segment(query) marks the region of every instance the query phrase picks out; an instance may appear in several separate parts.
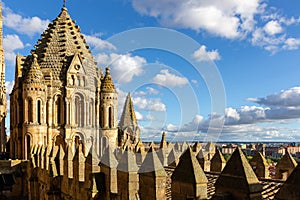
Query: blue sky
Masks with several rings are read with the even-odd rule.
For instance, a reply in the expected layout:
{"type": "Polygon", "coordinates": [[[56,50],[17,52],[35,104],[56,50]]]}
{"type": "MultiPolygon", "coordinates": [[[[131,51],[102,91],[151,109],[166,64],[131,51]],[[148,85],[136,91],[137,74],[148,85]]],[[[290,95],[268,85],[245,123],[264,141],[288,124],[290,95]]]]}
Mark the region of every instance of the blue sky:
{"type": "MultiPolygon", "coordinates": [[[[300,49],[300,25],[299,2],[295,0],[280,1],[246,0],[185,0],[160,1],[150,0],[116,0],[104,1],[88,0],[84,1],[70,0],[67,5],[70,15],[80,27],[100,67],[110,66],[119,92],[120,106],[121,111],[126,92],[131,92],[142,131],[142,139],[147,140],[159,140],[162,131],[166,131],[169,140],[199,140],[272,141],[299,141],[300,137],[299,121],[300,115],[300,49]]],[[[60,13],[63,1],[32,0],[26,3],[20,0],[9,1],[3,0],[4,6],[4,43],[6,62],[6,78],[8,91],[12,87],[14,76],[14,60],[16,54],[28,55],[48,23],[60,13]]]]}

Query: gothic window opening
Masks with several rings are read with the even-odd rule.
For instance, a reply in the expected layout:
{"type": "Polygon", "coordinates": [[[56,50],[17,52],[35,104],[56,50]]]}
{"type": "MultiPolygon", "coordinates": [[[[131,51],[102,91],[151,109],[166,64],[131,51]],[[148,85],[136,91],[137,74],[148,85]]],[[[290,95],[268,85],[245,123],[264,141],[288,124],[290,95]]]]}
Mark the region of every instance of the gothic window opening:
{"type": "Polygon", "coordinates": [[[100,119],[100,123],[101,127],[104,127],[104,109],[102,106],[101,110],[100,115],[101,113],[100,119]]]}
{"type": "Polygon", "coordinates": [[[85,123],[84,122],[85,117],[84,119],[85,114],[84,109],[84,101],[83,97],[79,96],[75,96],[75,124],[80,127],[83,127],[85,123]]]}
{"type": "Polygon", "coordinates": [[[26,138],[26,153],[28,160],[30,157],[30,153],[31,143],[31,139],[30,135],[27,135],[26,138]]]}
{"type": "Polygon", "coordinates": [[[109,128],[112,128],[114,125],[113,112],[113,108],[111,107],[109,107],[109,114],[108,118],[109,122],[109,128]]]}
{"type": "Polygon", "coordinates": [[[62,110],[62,103],[61,96],[58,96],[55,103],[56,120],[57,125],[61,125],[62,123],[62,112],[61,114],[62,110]]]}
{"type": "Polygon", "coordinates": [[[32,124],[33,120],[33,104],[32,99],[28,99],[28,122],[31,122],[32,124]]]}
{"type": "Polygon", "coordinates": [[[37,120],[38,124],[41,124],[41,100],[37,100],[37,120]]]}
{"type": "Polygon", "coordinates": [[[93,126],[94,124],[94,103],[92,98],[91,101],[89,105],[89,125],[93,126]]]}

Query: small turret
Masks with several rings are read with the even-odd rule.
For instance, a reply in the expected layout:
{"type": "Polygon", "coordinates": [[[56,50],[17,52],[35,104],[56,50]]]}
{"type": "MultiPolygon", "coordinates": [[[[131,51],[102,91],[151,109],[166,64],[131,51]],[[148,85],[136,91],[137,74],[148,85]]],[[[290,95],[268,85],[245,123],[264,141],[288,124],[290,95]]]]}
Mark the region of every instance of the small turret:
{"type": "MultiPolygon", "coordinates": [[[[100,101],[100,116],[101,138],[102,136],[101,142],[104,138],[105,136],[105,140],[108,139],[109,145],[112,148],[116,147],[117,145],[118,130],[117,126],[118,110],[118,95],[115,89],[113,81],[110,72],[110,68],[106,68],[106,73],[104,79],[103,79],[101,84],[100,101]]],[[[101,144],[101,148],[103,153],[105,148],[107,144],[101,144]]]]}

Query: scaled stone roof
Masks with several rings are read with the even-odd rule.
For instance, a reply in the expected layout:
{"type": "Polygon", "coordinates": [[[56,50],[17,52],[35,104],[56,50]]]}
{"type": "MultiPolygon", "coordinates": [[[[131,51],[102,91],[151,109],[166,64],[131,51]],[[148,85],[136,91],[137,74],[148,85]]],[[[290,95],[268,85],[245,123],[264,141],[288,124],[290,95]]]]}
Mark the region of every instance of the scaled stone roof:
{"type": "Polygon", "coordinates": [[[41,71],[40,72],[40,67],[37,61],[37,55],[35,54],[33,54],[32,58],[33,60],[30,67],[29,68],[25,78],[25,80],[24,82],[28,84],[37,83],[41,83],[42,78],[43,80],[43,75],[41,71]]]}
{"type": "Polygon", "coordinates": [[[102,81],[101,87],[101,91],[106,92],[116,92],[114,85],[114,83],[111,76],[110,72],[110,68],[106,68],[106,73],[102,81]]]}
{"type": "MultiPolygon", "coordinates": [[[[52,73],[53,80],[62,80],[64,79],[63,75],[66,71],[71,61],[72,57],[76,54],[80,55],[83,60],[85,60],[85,67],[86,73],[92,75],[96,75],[96,70],[97,66],[86,42],[83,35],[80,33],[80,29],[71,18],[68,12],[67,8],[63,7],[60,13],[57,18],[52,21],[42,35],[35,46],[35,48],[32,52],[38,56],[38,59],[37,59],[41,69],[50,69],[52,73]]],[[[87,80],[90,81],[95,81],[93,80],[87,80]]]]}

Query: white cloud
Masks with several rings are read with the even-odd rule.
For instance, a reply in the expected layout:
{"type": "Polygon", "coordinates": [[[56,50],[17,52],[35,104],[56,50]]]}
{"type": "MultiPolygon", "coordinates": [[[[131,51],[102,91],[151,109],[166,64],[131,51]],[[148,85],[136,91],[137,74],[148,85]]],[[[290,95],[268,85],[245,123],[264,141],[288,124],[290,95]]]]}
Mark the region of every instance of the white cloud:
{"type": "Polygon", "coordinates": [[[181,77],[177,75],[170,73],[168,69],[165,69],[160,71],[160,74],[158,74],[152,79],[155,83],[160,84],[166,86],[174,87],[178,86],[180,87],[185,85],[188,84],[188,79],[184,78],[186,77],[181,77]]]}
{"type": "Polygon", "coordinates": [[[143,120],[144,118],[142,114],[140,112],[136,111],[135,110],[136,119],[139,121],[143,120]]]}
{"type": "Polygon", "coordinates": [[[98,63],[105,66],[110,66],[111,68],[111,72],[114,78],[114,81],[117,82],[125,83],[130,82],[133,78],[134,76],[138,76],[142,74],[143,70],[143,65],[147,63],[145,58],[138,56],[133,56],[130,54],[126,54],[122,55],[113,53],[109,54],[109,55],[101,53],[96,55],[95,58],[98,63]]]}
{"type": "Polygon", "coordinates": [[[273,35],[281,33],[283,30],[283,29],[279,23],[280,22],[276,21],[272,20],[273,21],[269,21],[264,27],[265,32],[270,35],[273,35]]]}
{"type": "Polygon", "coordinates": [[[9,96],[9,95],[12,91],[14,85],[14,81],[7,81],[5,82],[6,92],[8,96],[9,96]]]}
{"type": "Polygon", "coordinates": [[[3,20],[4,26],[10,28],[19,33],[29,35],[27,36],[32,36],[35,34],[39,34],[45,30],[50,22],[49,20],[43,20],[38,17],[34,16],[35,17],[24,17],[20,15],[15,13],[10,9],[6,7],[5,6],[3,12],[4,10],[3,20]]]}
{"type": "Polygon", "coordinates": [[[97,50],[109,49],[110,50],[116,50],[116,47],[112,44],[107,41],[103,40],[95,35],[84,35],[87,43],[92,47],[96,49],[97,50]]]}
{"type": "Polygon", "coordinates": [[[295,50],[299,48],[300,43],[300,39],[298,38],[288,38],[284,43],[283,48],[289,50],[295,50]]]}
{"type": "Polygon", "coordinates": [[[199,62],[205,61],[209,61],[220,60],[221,58],[221,57],[218,52],[218,50],[207,51],[205,45],[203,45],[193,53],[193,57],[199,62]]]}
{"type": "Polygon", "coordinates": [[[177,126],[172,124],[168,124],[164,129],[164,130],[172,132],[177,131],[178,131],[178,127],[177,126]]]}
{"type": "Polygon", "coordinates": [[[146,87],[148,94],[152,95],[156,95],[159,94],[159,91],[151,87],[146,87]]]}
{"type": "Polygon", "coordinates": [[[14,51],[19,49],[23,49],[25,47],[23,43],[20,39],[18,35],[12,34],[14,35],[5,35],[3,39],[3,48],[5,49],[4,54],[5,52],[5,58],[8,62],[13,63],[15,62],[16,56],[15,52],[14,51]]]}
{"type": "Polygon", "coordinates": [[[146,0],[142,1],[138,0],[132,0],[132,4],[135,10],[136,10],[143,15],[148,15],[157,18],[161,24],[168,26],[188,28],[198,31],[205,30],[205,31],[215,35],[227,38],[237,38],[242,36],[246,32],[252,29],[255,23],[254,17],[260,10],[260,0],[246,0],[234,1],[230,0],[218,1],[201,1],[195,0],[183,1],[179,0],[167,1],[163,1],[158,4],[152,0],[146,0]]]}
{"type": "MultiPolygon", "coordinates": [[[[177,0],[160,2],[159,4],[152,0],[131,0],[133,8],[142,15],[150,16],[155,18],[164,26],[192,29],[198,33],[203,32],[210,35],[230,39],[245,40],[250,41],[253,46],[258,46],[273,54],[281,50],[293,50],[298,49],[297,41],[286,37],[293,38],[289,32],[288,26],[297,25],[300,23],[300,17],[287,17],[276,7],[268,5],[268,2],[260,0],[230,0],[216,1],[218,0],[207,1],[191,0],[187,1],[177,0]]],[[[213,51],[211,57],[219,59],[217,52],[213,51]]],[[[202,61],[202,55],[199,61],[202,61]]]]}
{"type": "Polygon", "coordinates": [[[300,109],[300,87],[294,87],[286,90],[282,90],[280,93],[269,95],[263,98],[249,98],[246,100],[253,102],[263,105],[269,106],[282,107],[299,107],[300,109]]]}
{"type": "Polygon", "coordinates": [[[166,106],[162,101],[161,103],[161,99],[157,98],[152,98],[138,97],[134,97],[133,100],[134,105],[138,108],[142,110],[151,111],[157,111],[161,112],[166,111],[166,106]]]}

